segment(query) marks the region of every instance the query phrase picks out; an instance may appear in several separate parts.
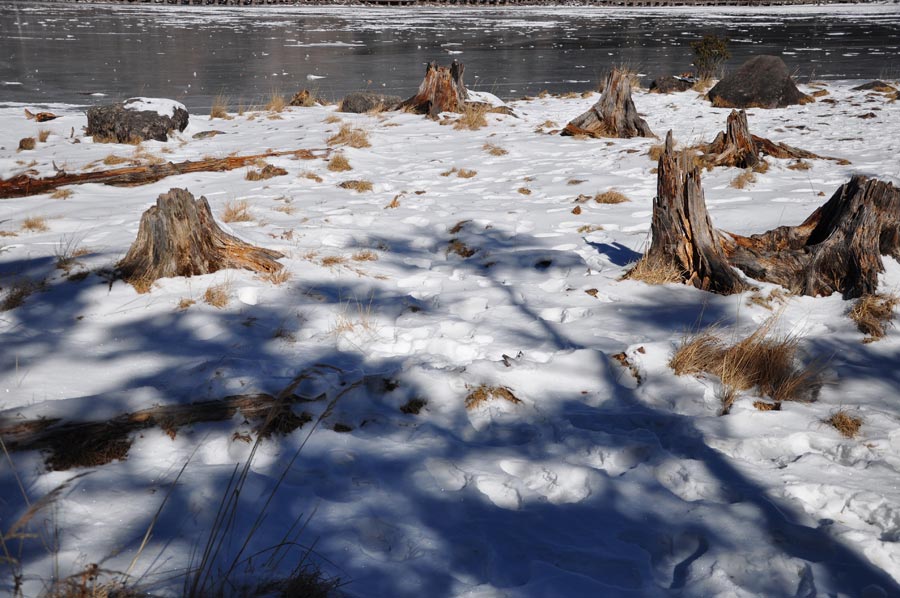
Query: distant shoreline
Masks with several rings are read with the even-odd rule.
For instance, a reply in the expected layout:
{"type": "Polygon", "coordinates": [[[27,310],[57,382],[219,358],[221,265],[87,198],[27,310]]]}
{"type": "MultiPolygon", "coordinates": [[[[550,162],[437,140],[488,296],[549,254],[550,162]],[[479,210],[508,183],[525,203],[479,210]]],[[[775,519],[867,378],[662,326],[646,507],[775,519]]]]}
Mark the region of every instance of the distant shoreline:
{"type": "Polygon", "coordinates": [[[533,7],[572,6],[626,8],[712,7],[753,7],[869,4],[882,5],[899,4],[900,0],[41,0],[46,2],[76,4],[107,4],[140,5],[146,4],[180,6],[250,6],[254,7],[275,6],[297,7],[310,6],[320,7],[327,6],[339,7],[348,6],[389,7],[494,7],[504,6],[533,7]]]}

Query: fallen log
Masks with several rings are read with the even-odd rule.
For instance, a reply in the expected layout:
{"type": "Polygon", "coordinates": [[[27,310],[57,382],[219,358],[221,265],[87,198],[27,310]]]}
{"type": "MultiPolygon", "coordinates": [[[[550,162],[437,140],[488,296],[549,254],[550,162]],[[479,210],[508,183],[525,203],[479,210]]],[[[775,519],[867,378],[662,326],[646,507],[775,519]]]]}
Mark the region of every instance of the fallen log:
{"type": "Polygon", "coordinates": [[[645,137],[655,137],[648,125],[638,114],[631,96],[631,85],[629,73],[614,68],[608,75],[600,98],[591,108],[568,123],[560,134],[565,136],[584,135],[595,137],[631,138],[636,136],[645,137]]]}
{"type": "Polygon", "coordinates": [[[463,64],[454,60],[449,67],[439,67],[434,61],[427,64],[425,76],[416,94],[399,105],[398,109],[408,109],[435,119],[442,112],[461,112],[468,97],[467,91],[463,82],[463,76],[465,68],[463,64]]]}
{"type": "Polygon", "coordinates": [[[268,273],[280,270],[283,266],[275,260],[284,256],[279,252],[251,245],[223,231],[216,223],[205,196],[197,199],[185,189],[173,189],[158,197],[156,205],[149,208],[142,216],[137,236],[126,255],[117,265],[117,271],[122,278],[133,285],[140,292],[146,292],[155,280],[166,277],[202,275],[229,268],[248,269],[257,272],[268,273]]]}
{"type": "Polygon", "coordinates": [[[97,183],[118,186],[136,186],[152,183],[170,176],[199,172],[218,172],[232,170],[254,164],[259,160],[266,158],[288,156],[300,159],[312,159],[325,156],[331,150],[325,150],[322,156],[315,155],[312,150],[303,150],[275,151],[246,156],[233,156],[175,163],[169,162],[162,164],[132,166],[100,171],[80,173],[68,173],[60,171],[52,177],[38,178],[23,174],[4,180],[0,180],[0,199],[31,196],[52,191],[62,186],[89,183],[97,183]]]}
{"type": "Polygon", "coordinates": [[[699,169],[679,158],[673,147],[670,131],[658,168],[657,196],[654,201],[651,229],[652,242],[644,259],[669,261],[682,272],[682,280],[704,290],[725,294],[740,292],[752,286],[740,277],[735,268],[753,279],[778,284],[797,294],[816,296],[837,293],[848,299],[875,293],[878,285],[878,274],[885,271],[881,256],[888,255],[900,260],[900,190],[889,183],[856,175],[838,189],[828,201],[797,226],[782,226],[767,232],[747,237],[715,229],[712,225],[703,198],[699,169]]]}

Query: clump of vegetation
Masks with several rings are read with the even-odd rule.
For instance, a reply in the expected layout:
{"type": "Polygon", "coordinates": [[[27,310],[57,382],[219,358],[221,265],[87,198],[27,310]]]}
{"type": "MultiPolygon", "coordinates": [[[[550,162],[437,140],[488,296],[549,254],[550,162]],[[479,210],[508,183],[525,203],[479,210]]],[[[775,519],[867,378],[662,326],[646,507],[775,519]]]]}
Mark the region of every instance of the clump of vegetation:
{"type": "Polygon", "coordinates": [[[273,90],[269,101],[266,105],[265,110],[276,113],[281,113],[285,109],[287,102],[284,96],[276,90],[273,90]]]}
{"type": "Polygon", "coordinates": [[[290,280],[291,276],[290,272],[284,268],[278,269],[280,270],[266,272],[259,275],[260,279],[276,286],[280,286],[290,280]]]}
{"type": "Polygon", "coordinates": [[[466,103],[462,108],[459,118],[454,123],[454,129],[461,130],[477,130],[488,125],[486,115],[490,110],[490,105],[479,103],[466,103]]]}
{"type": "Polygon", "coordinates": [[[532,191],[528,188],[526,187],[521,187],[517,189],[517,193],[524,195],[531,195],[532,191]]]}
{"type": "Polygon", "coordinates": [[[246,173],[245,178],[246,180],[253,181],[267,180],[276,176],[281,176],[289,174],[286,169],[274,166],[270,164],[265,164],[260,170],[250,170],[246,173]]]}
{"type": "Polygon", "coordinates": [[[596,203],[605,204],[617,204],[631,201],[628,197],[616,190],[610,189],[611,190],[596,194],[593,199],[596,203]]]}
{"type": "Polygon", "coordinates": [[[373,185],[370,181],[364,180],[350,180],[339,183],[339,187],[346,189],[353,190],[359,193],[367,192],[373,190],[373,185]]]}
{"type": "Polygon", "coordinates": [[[791,170],[799,171],[803,171],[810,170],[812,167],[810,163],[799,159],[797,161],[790,164],[787,168],[791,170]]]}
{"type": "Polygon", "coordinates": [[[224,210],[222,214],[222,220],[227,223],[252,221],[253,218],[250,212],[250,204],[245,200],[239,200],[241,201],[226,202],[224,210]]]}
{"type": "Polygon", "coordinates": [[[377,254],[371,250],[365,249],[367,250],[361,250],[355,253],[350,258],[355,261],[376,261],[379,259],[377,254]]]}
{"type": "Polygon", "coordinates": [[[493,400],[504,400],[514,404],[518,404],[523,402],[515,396],[509,388],[502,386],[489,386],[481,384],[469,393],[465,399],[465,409],[470,410],[475,409],[481,405],[493,400]]]}
{"type": "Polygon", "coordinates": [[[317,183],[322,183],[323,181],[322,177],[315,173],[311,171],[305,171],[298,176],[308,179],[313,181],[317,183]]]}
{"type": "Polygon", "coordinates": [[[48,139],[51,133],[50,130],[44,129],[43,129],[38,132],[38,141],[42,143],[45,143],[48,139]]]}
{"type": "Polygon", "coordinates": [[[346,157],[343,153],[335,153],[329,161],[327,166],[328,170],[335,172],[342,172],[352,170],[352,167],[346,157]]]}
{"type": "Polygon", "coordinates": [[[508,154],[508,151],[503,148],[493,144],[487,143],[483,145],[482,149],[491,155],[496,156],[502,156],[508,154]]]}
{"type": "Polygon", "coordinates": [[[857,325],[858,329],[866,335],[865,343],[873,342],[882,338],[886,335],[887,328],[891,325],[894,315],[894,309],[900,302],[900,297],[892,294],[869,294],[858,299],[848,315],[857,325]]]}
{"type": "Polygon", "coordinates": [[[844,410],[839,410],[830,416],[825,422],[835,428],[840,434],[846,438],[854,438],[857,434],[862,424],[862,419],[858,417],[851,415],[844,410]]]}
{"type": "Polygon", "coordinates": [[[33,217],[29,217],[23,220],[21,227],[24,230],[36,232],[44,232],[50,230],[46,223],[46,217],[34,216],[33,217]]]}
{"type": "Polygon", "coordinates": [[[28,297],[41,287],[40,285],[26,278],[22,278],[14,281],[6,286],[4,295],[0,303],[0,312],[8,311],[21,306],[28,297]]]}
{"type": "Polygon", "coordinates": [[[355,148],[364,148],[371,147],[369,140],[367,131],[360,128],[354,128],[350,124],[343,124],[338,132],[327,140],[328,146],[340,145],[344,145],[355,148]]]}
{"type": "Polygon", "coordinates": [[[51,199],[58,199],[65,200],[74,195],[74,190],[67,188],[59,188],[49,195],[51,199]]]}
{"type": "Polygon", "coordinates": [[[746,169],[735,177],[730,183],[730,187],[737,189],[744,189],[747,185],[752,183],[756,180],[752,169],[746,169]]]}
{"type": "Polygon", "coordinates": [[[477,171],[470,169],[459,169],[457,172],[457,177],[466,179],[471,178],[477,175],[477,171]]]}
{"type": "Polygon", "coordinates": [[[702,39],[691,42],[690,45],[694,55],[693,63],[697,70],[697,77],[701,80],[705,80],[713,78],[717,73],[722,63],[730,58],[731,54],[728,48],[728,44],[729,40],[725,37],[720,37],[714,34],[706,34],[702,39]]]}
{"type": "Polygon", "coordinates": [[[18,146],[18,151],[27,151],[35,149],[36,145],[36,140],[32,137],[28,137],[20,139],[18,146]]]}
{"type": "Polygon", "coordinates": [[[229,120],[231,118],[228,113],[228,107],[229,97],[220,94],[215,97],[210,112],[210,119],[217,118],[229,120]]]}
{"type": "Polygon", "coordinates": [[[231,287],[230,283],[226,282],[209,286],[203,296],[204,302],[216,308],[223,308],[228,304],[230,297],[231,287]]]}
{"type": "Polygon", "coordinates": [[[761,395],[769,397],[777,403],[784,401],[812,401],[820,385],[821,367],[817,364],[801,364],[799,358],[799,338],[793,335],[777,336],[771,333],[776,319],[772,318],[747,337],[731,345],[724,342],[719,331],[714,327],[684,339],[668,363],[676,375],[713,375],[722,382],[722,414],[728,413],[739,392],[756,388],[761,395]]]}

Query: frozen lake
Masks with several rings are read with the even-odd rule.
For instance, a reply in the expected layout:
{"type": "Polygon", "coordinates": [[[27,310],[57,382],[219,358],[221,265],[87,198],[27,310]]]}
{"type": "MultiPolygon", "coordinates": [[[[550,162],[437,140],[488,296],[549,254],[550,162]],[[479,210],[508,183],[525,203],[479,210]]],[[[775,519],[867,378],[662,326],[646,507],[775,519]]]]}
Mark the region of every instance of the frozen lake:
{"type": "Polygon", "coordinates": [[[227,95],[232,105],[261,103],[275,90],[287,95],[307,87],[332,100],[348,92],[369,89],[397,95],[412,95],[421,79],[425,61],[458,59],[466,64],[466,85],[510,99],[543,90],[589,89],[611,64],[626,64],[649,76],[690,69],[690,41],[709,31],[731,38],[732,68],[752,54],[779,53],[800,78],[853,79],[900,76],[900,6],[769,7],[762,9],[618,9],[581,7],[481,9],[284,8],[75,5],[12,2],[0,6],[0,102],[52,102],[91,103],[140,95],[173,97],[195,110],[207,110],[216,94],[227,95]]]}

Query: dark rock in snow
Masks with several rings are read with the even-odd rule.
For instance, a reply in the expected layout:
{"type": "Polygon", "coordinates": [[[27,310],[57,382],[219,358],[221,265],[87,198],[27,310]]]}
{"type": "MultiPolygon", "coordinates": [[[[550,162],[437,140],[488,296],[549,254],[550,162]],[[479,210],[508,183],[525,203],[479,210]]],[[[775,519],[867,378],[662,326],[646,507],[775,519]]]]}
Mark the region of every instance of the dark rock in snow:
{"type": "Polygon", "coordinates": [[[803,104],[814,101],[811,97],[801,93],[791,78],[786,64],[777,56],[763,55],[754,57],[746,62],[735,72],[725,77],[709,91],[708,96],[715,107],[741,108],[780,108],[797,104],[803,104]]]}
{"type": "Polygon", "coordinates": [[[366,92],[358,92],[349,94],[343,99],[339,107],[339,112],[358,113],[365,113],[374,110],[383,110],[388,111],[397,109],[403,98],[398,97],[366,92]]]}
{"type": "Polygon", "coordinates": [[[669,75],[655,78],[651,83],[649,90],[651,92],[667,94],[674,92],[681,92],[689,90],[693,87],[694,82],[686,78],[681,78],[669,75]]]}
{"type": "Polygon", "coordinates": [[[87,110],[88,125],[85,134],[95,136],[95,141],[127,143],[148,140],[167,141],[169,132],[173,130],[183,131],[187,127],[189,115],[185,107],[181,104],[170,100],[141,98],[132,98],[123,103],[93,107],[87,110]]]}
{"type": "Polygon", "coordinates": [[[874,91],[886,93],[892,93],[897,91],[897,88],[881,80],[875,80],[853,88],[851,89],[855,91],[874,91]]]}

